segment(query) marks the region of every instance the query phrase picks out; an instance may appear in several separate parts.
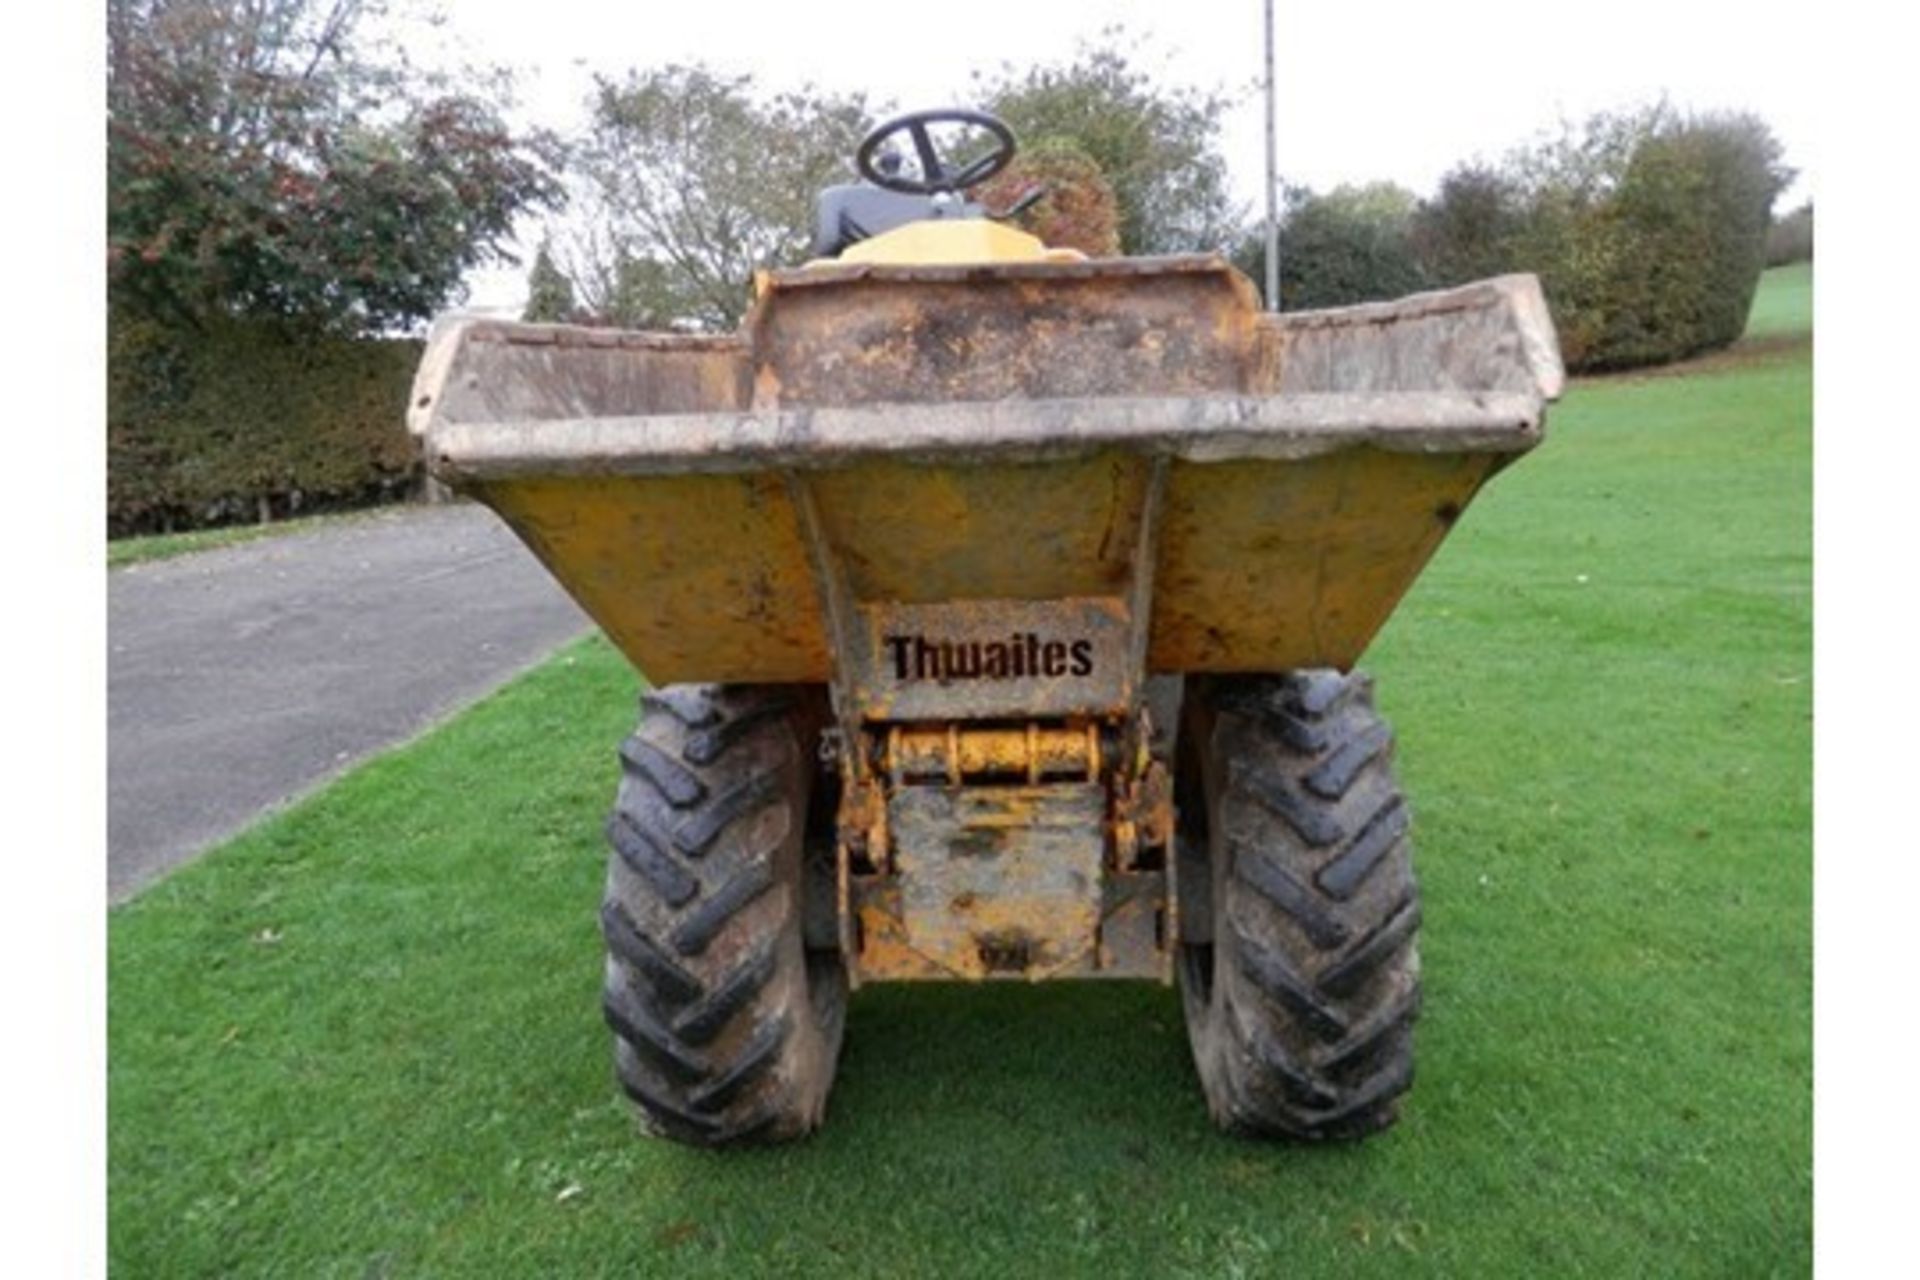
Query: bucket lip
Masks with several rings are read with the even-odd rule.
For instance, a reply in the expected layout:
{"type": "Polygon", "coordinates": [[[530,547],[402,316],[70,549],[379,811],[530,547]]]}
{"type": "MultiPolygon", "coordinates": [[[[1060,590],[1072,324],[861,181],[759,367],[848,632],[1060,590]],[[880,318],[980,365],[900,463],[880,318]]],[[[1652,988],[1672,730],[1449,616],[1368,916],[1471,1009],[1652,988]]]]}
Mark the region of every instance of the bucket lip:
{"type": "MultiPolygon", "coordinates": [[[[700,352],[741,361],[743,378],[770,309],[782,291],[842,286],[922,288],[942,282],[1085,280],[1163,276],[1214,277],[1239,296],[1252,335],[1273,335],[1273,346],[1325,352],[1313,334],[1344,328],[1417,323],[1459,312],[1483,312],[1494,327],[1480,337],[1504,362],[1499,381],[1520,388],[1503,393],[1442,390],[1448,374],[1406,380],[1427,383],[1426,389],[1391,392],[1284,392],[1266,396],[1212,395],[1198,399],[1220,403],[1284,402],[1299,405],[1314,394],[1373,406],[1336,412],[1316,429],[1292,419],[1281,435],[1337,440],[1340,429],[1368,427],[1368,414],[1387,414],[1376,423],[1417,423],[1423,411],[1460,426],[1479,422],[1471,412],[1439,407],[1447,398],[1517,396],[1498,416],[1521,422],[1537,441],[1546,403],[1561,396],[1566,379],[1541,282],[1534,275],[1508,275],[1394,300],[1316,311],[1265,313],[1248,306],[1253,286],[1217,253],[1159,257],[964,265],[833,263],[771,274],[744,327],[729,334],[665,334],[469,319],[435,324],[417,374],[407,414],[408,429],[425,443],[430,461],[444,457],[452,474],[469,447],[494,460],[562,437],[603,448],[642,467],[631,441],[644,440],[661,452],[661,469],[698,469],[688,461],[770,440],[809,441],[812,450],[828,452],[854,441],[866,452],[884,452],[855,418],[844,423],[846,441],[813,424],[816,416],[850,411],[807,408],[718,411],[665,415],[657,428],[616,428],[608,424],[646,422],[642,418],[560,419],[483,424],[463,422],[448,413],[447,389],[457,383],[476,385],[477,372],[458,367],[468,344],[700,352]],[[1407,409],[1426,400],[1429,410],[1407,409]]],[[[1176,424],[1193,412],[1215,415],[1230,430],[1271,412],[1287,419],[1292,410],[1180,410],[1159,417],[1176,424]]],[[[892,420],[924,412],[982,413],[954,401],[947,405],[868,406],[892,420]]],[[[1037,448],[1031,433],[1004,429],[992,440],[958,442],[974,449],[1037,448]]],[[[1112,442],[1147,448],[1155,429],[1141,425],[1114,436],[1112,442]]],[[[1103,397],[1085,402],[1107,412],[1118,403],[1150,403],[1103,397]]],[[[1075,448],[1101,436],[1097,424],[1071,443],[1075,448]]],[[[1467,446],[1514,451],[1531,443],[1467,446]]],[[[1047,401],[1020,401],[1029,415],[1047,401]]],[[[541,447],[537,454],[559,461],[555,448],[541,447]]],[[[1457,448],[1455,444],[1429,443],[1419,448],[1457,448]]],[[[900,446],[909,451],[922,446],[910,439],[900,446]]]]}
{"type": "Polygon", "coordinates": [[[1557,400],[1564,392],[1566,377],[1553,320],[1538,276],[1531,273],[1513,273],[1387,300],[1311,310],[1265,313],[1264,322],[1281,330],[1306,331],[1383,325],[1468,311],[1504,310],[1510,317],[1521,360],[1544,401],[1557,400]]]}
{"type": "Polygon", "coordinates": [[[683,474],[822,469],[878,460],[957,466],[1064,459],[1113,450],[1205,463],[1245,460],[1300,460],[1358,446],[1414,454],[1518,454],[1539,444],[1545,405],[1538,394],[1517,391],[1424,391],[1416,392],[1311,392],[1183,397],[1119,397],[782,408],[623,417],[572,418],[442,425],[429,442],[429,462],[436,473],[453,480],[683,474]]]}

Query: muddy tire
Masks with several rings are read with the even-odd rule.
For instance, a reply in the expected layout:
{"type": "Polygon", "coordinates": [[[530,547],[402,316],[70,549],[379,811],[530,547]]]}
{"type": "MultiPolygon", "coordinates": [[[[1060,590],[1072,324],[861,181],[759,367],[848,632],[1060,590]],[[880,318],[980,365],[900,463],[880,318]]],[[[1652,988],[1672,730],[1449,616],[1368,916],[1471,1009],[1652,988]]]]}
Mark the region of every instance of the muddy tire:
{"type": "Polygon", "coordinates": [[[848,981],[839,954],[806,946],[803,897],[810,803],[830,821],[833,811],[817,761],[818,733],[827,720],[825,695],[815,688],[692,685],[663,688],[643,697],[640,727],[621,747],[622,779],[606,831],[612,849],[601,919],[607,950],[603,1008],[614,1037],[616,1075],[653,1133],[702,1147],[798,1138],[820,1125],[835,1072],[844,1023],[848,981]]]}
{"type": "Polygon", "coordinates": [[[1415,941],[1421,908],[1411,866],[1407,810],[1390,768],[1392,733],[1375,710],[1368,678],[1315,670],[1278,676],[1189,679],[1176,752],[1179,890],[1182,895],[1180,981],[1191,1046],[1211,1115],[1227,1131],[1311,1141],[1359,1138],[1389,1126],[1413,1077],[1412,1028],[1421,1002],[1415,941]]]}

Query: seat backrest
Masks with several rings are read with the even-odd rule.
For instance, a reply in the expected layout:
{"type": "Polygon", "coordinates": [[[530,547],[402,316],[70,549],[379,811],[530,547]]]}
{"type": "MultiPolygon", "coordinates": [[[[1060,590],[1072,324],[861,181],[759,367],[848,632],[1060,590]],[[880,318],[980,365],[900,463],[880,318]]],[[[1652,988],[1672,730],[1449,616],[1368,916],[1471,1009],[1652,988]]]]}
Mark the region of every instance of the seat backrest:
{"type": "Polygon", "coordinates": [[[966,201],[936,201],[934,197],[894,192],[866,183],[852,183],[825,188],[818,197],[815,235],[812,248],[814,257],[835,257],[853,244],[915,221],[938,218],[984,217],[983,207],[966,201]]]}

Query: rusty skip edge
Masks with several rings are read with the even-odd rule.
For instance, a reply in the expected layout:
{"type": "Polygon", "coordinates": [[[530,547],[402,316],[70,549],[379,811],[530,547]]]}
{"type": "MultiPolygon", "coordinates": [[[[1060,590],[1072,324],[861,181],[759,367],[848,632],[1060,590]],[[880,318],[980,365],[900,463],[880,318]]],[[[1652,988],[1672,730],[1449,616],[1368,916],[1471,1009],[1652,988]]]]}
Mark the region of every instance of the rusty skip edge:
{"type": "Polygon", "coordinates": [[[1143,397],[901,404],[441,425],[428,439],[429,461],[436,474],[453,481],[555,476],[658,475],[820,468],[878,458],[944,463],[994,460],[1045,461],[1116,448],[1197,462],[1304,459],[1356,446],[1411,453],[1520,453],[1539,443],[1545,402],[1536,393],[1488,391],[1289,393],[1265,396],[1143,397]]]}
{"type": "Polygon", "coordinates": [[[500,476],[738,471],[773,466],[821,466],[864,456],[918,456],[961,448],[977,454],[1045,456],[1117,444],[1195,458],[1304,457],[1360,443],[1393,450],[1519,452],[1537,442],[1546,405],[1565,385],[1550,315],[1537,279],[1513,275],[1387,302],[1269,316],[1251,305],[1251,287],[1221,259],[1201,257],[940,268],[842,266],[773,273],[745,326],[730,335],[672,335],[446,316],[436,320],[414,384],[406,421],[435,471],[451,482],[500,476]],[[1218,340],[1257,365],[1272,341],[1278,350],[1316,335],[1354,334],[1348,356],[1390,382],[1413,376],[1413,385],[1308,387],[1218,386],[1187,392],[1063,399],[970,394],[937,399],[921,394],[858,408],[826,408],[754,392],[751,406],[739,390],[663,411],[636,385],[587,414],[567,414],[563,395],[540,411],[471,394],[504,374],[487,351],[510,347],[614,351],[736,359],[746,379],[756,350],[771,341],[772,308],[781,294],[850,291],[923,288],[943,282],[1104,281],[1168,275],[1219,276],[1235,301],[1216,317],[1218,340]],[[1392,347],[1364,336],[1454,316],[1475,336],[1458,350],[1443,343],[1417,357],[1432,367],[1402,367],[1392,347]],[[1473,362],[1501,360],[1519,379],[1498,392],[1480,384],[1473,362]]]}
{"type": "Polygon", "coordinates": [[[1511,317],[1519,354],[1545,399],[1558,399],[1566,380],[1551,315],[1538,277],[1527,273],[1504,275],[1394,299],[1321,309],[1272,313],[1261,310],[1251,285],[1218,255],[1179,255],[1144,259],[1093,259],[1077,263],[1012,263],[972,266],[905,266],[878,264],[825,264],[766,273],[767,287],[738,331],[694,334],[512,321],[452,313],[437,317],[431,325],[409,426],[415,434],[426,434],[437,414],[438,391],[462,342],[694,352],[749,351],[754,332],[765,325],[771,302],[778,293],[873,284],[947,284],[983,280],[1126,280],[1168,275],[1221,275],[1231,280],[1250,314],[1281,332],[1374,327],[1429,317],[1481,310],[1505,310],[1511,317]]]}

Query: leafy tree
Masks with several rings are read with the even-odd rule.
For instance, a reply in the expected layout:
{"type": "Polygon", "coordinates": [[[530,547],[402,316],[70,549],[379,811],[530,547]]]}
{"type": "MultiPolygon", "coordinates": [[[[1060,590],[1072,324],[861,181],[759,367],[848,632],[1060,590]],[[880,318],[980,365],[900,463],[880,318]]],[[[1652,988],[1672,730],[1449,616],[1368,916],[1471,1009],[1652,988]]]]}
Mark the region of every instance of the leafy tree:
{"type": "Polygon", "coordinates": [[[215,316],[292,317],[346,330],[377,330],[419,322],[456,295],[468,267],[502,258],[517,215],[557,199],[543,138],[515,136],[499,118],[506,83],[473,76],[456,89],[374,54],[355,37],[379,0],[108,0],[108,257],[113,302],[168,320],[196,325],[215,316]]]}
{"type": "Polygon", "coordinates": [[[1526,194],[1515,179],[1493,166],[1476,162],[1460,165],[1443,176],[1434,199],[1421,202],[1413,217],[1412,240],[1424,269],[1436,282],[1457,283],[1493,276],[1512,269],[1512,247],[1524,227],[1527,213],[1526,194]]]}
{"type": "Polygon", "coordinates": [[[1811,261],[1814,255],[1814,223],[1813,202],[1809,200],[1784,216],[1775,220],[1770,228],[1767,241],[1766,260],[1768,266],[1778,266],[1801,261],[1811,261]]]}
{"type": "Polygon", "coordinates": [[[543,241],[536,254],[528,277],[529,298],[521,318],[530,322],[566,322],[574,319],[576,308],[572,284],[553,260],[550,241],[543,241]]]}
{"type": "Polygon", "coordinates": [[[1665,100],[1623,109],[1597,112],[1579,121],[1562,119],[1556,128],[1508,152],[1501,165],[1513,182],[1530,194],[1556,193],[1570,203],[1585,205],[1598,203],[1616,191],[1642,141],[1672,129],[1680,122],[1677,113],[1665,100]]]}
{"type": "Polygon", "coordinates": [[[1230,102],[1221,92],[1161,84],[1137,64],[1138,40],[1130,43],[1121,28],[1111,26],[1068,63],[1021,69],[1006,64],[992,74],[975,73],[976,97],[1026,138],[1070,138],[1093,159],[1114,190],[1120,213],[1120,243],[1125,252],[1135,254],[1219,249],[1234,243],[1242,216],[1229,197],[1226,162],[1218,144],[1223,113],[1230,102]]]}
{"type": "Polygon", "coordinates": [[[971,191],[970,196],[995,211],[1008,208],[1036,185],[1045,189],[1046,196],[1016,219],[1018,224],[1050,247],[1077,249],[1091,256],[1110,256],[1119,252],[1119,210],[1115,194],[1094,160],[1071,138],[1042,138],[1024,145],[1008,168],[971,191]]]}
{"type": "Polygon", "coordinates": [[[850,158],[872,121],[864,96],[833,96],[810,89],[766,98],[756,96],[749,76],[729,76],[698,64],[671,65],[597,81],[589,132],[573,149],[571,172],[575,211],[563,233],[566,272],[587,310],[602,322],[641,327],[733,328],[745,313],[754,270],[805,260],[812,232],[815,199],[820,189],[849,176],[850,158]]]}

